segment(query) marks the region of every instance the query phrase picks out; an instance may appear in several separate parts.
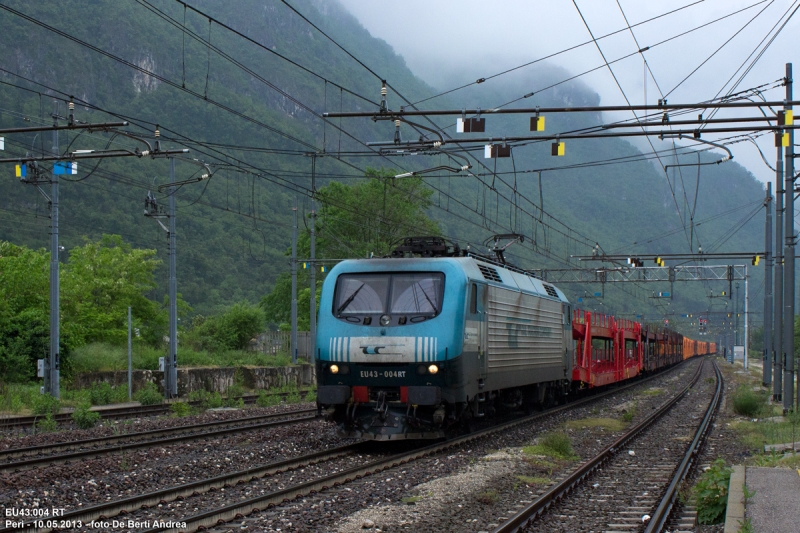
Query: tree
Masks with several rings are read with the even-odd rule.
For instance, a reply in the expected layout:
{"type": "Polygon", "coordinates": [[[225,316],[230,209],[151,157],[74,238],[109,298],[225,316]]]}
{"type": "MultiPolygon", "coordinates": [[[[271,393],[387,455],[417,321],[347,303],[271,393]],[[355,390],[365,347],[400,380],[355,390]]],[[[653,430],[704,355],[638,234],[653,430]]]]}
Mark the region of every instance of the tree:
{"type": "MultiPolygon", "coordinates": [[[[367,179],[352,185],[333,182],[318,191],[318,197],[321,204],[317,226],[317,248],[320,257],[339,258],[377,256],[388,254],[396,242],[404,237],[415,235],[440,235],[439,225],[425,214],[431,203],[432,190],[426,187],[421,178],[414,177],[394,179],[395,171],[388,169],[374,169],[368,168],[366,172],[367,179]]],[[[303,244],[309,238],[306,232],[303,244]]]]}
{"type": "MultiPolygon", "coordinates": [[[[146,336],[155,337],[148,326],[159,326],[159,307],[145,295],[155,287],[153,272],[160,262],[154,258],[155,250],[134,249],[117,235],[105,235],[97,242],[87,242],[84,246],[73,248],[68,261],[61,269],[61,324],[60,349],[62,368],[65,374],[69,374],[69,351],[88,342],[102,341],[121,344],[127,339],[127,307],[132,306],[132,314],[146,336]]],[[[33,250],[0,241],[0,378],[10,381],[20,381],[32,378],[35,372],[35,360],[49,355],[49,253],[43,249],[33,250]]]]}
{"type": "Polygon", "coordinates": [[[247,348],[251,339],[263,331],[264,323],[264,314],[262,310],[247,302],[239,302],[230,307],[221,315],[204,318],[199,316],[194,319],[192,331],[187,332],[186,340],[200,349],[205,349],[210,351],[233,350],[242,350],[247,348]]]}
{"type": "Polygon", "coordinates": [[[132,307],[132,314],[140,321],[151,321],[158,313],[158,306],[144,295],[155,287],[154,272],[160,261],[154,258],[156,250],[134,249],[117,235],[103,235],[99,242],[88,242],[83,246],[74,248],[63,270],[62,281],[61,312],[65,331],[69,332],[77,343],[95,342],[124,343],[127,338],[127,306],[132,307]]]}
{"type": "Polygon", "coordinates": [[[22,381],[34,375],[36,359],[46,357],[49,352],[49,258],[45,250],[32,250],[5,242],[0,243],[0,379],[10,381],[22,381]]]}
{"type": "MultiPolygon", "coordinates": [[[[366,179],[351,185],[334,182],[316,191],[321,205],[317,217],[316,258],[340,259],[387,255],[400,239],[409,235],[440,235],[438,224],[427,216],[426,211],[431,205],[432,190],[426,187],[420,178],[394,179],[395,171],[388,169],[373,169],[367,168],[366,179]]],[[[259,305],[264,309],[267,322],[278,325],[281,330],[289,329],[291,317],[291,273],[282,273],[271,292],[262,298],[259,305]]],[[[310,326],[310,282],[307,269],[298,269],[298,330],[308,330],[310,326]]],[[[307,229],[298,239],[298,257],[308,257],[310,253],[310,233],[307,229]]],[[[318,304],[323,276],[318,270],[316,299],[318,304]]]]}

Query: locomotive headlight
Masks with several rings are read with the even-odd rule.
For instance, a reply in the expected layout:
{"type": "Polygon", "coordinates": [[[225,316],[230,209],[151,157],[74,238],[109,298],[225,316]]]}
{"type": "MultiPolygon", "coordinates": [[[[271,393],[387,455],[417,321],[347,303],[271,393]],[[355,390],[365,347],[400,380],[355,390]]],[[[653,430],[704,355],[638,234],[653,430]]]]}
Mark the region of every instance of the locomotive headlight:
{"type": "Polygon", "coordinates": [[[339,372],[339,368],[338,365],[335,364],[331,364],[329,368],[331,373],[333,374],[337,374],[339,372]]]}
{"type": "Polygon", "coordinates": [[[388,315],[382,315],[380,318],[380,324],[383,326],[387,326],[389,325],[391,321],[391,317],[388,315]]]}
{"type": "Polygon", "coordinates": [[[430,374],[434,374],[438,373],[439,369],[437,365],[433,364],[428,367],[428,371],[430,374]]]}

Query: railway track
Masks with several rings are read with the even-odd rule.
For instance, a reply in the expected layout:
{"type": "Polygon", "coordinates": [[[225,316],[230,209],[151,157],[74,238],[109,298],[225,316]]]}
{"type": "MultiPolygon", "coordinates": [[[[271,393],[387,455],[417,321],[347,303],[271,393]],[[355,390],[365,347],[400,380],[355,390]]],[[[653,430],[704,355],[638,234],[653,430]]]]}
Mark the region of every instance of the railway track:
{"type": "MultiPolygon", "coordinates": [[[[125,515],[118,520],[132,520],[141,524],[153,524],[156,519],[166,522],[168,526],[151,528],[147,531],[192,531],[213,526],[306,495],[314,493],[460,446],[520,425],[529,424],[643,384],[661,375],[659,374],[539,413],[501,424],[458,438],[377,458],[374,446],[369,448],[369,443],[356,443],[250,468],[142,494],[92,505],[88,505],[66,512],[61,519],[62,524],[78,524],[94,524],[93,529],[100,528],[113,517],[125,515]],[[169,527],[170,519],[186,523],[174,528],[169,527]],[[207,499],[218,502],[215,506],[197,499],[207,499]],[[203,512],[190,514],[198,509],[207,509],[203,512]],[[232,499],[236,502],[222,505],[232,499]]],[[[0,529],[0,533],[14,531],[47,532],[59,527],[40,527],[32,520],[14,529],[0,529]]]]}
{"type": "Polygon", "coordinates": [[[690,471],[699,449],[702,445],[720,401],[722,390],[722,375],[714,362],[716,378],[716,390],[707,405],[699,405],[688,396],[702,374],[702,366],[685,389],[598,454],[542,493],[537,498],[495,529],[493,533],[514,533],[528,531],[603,531],[617,533],[636,531],[654,533],[662,531],[668,521],[682,482],[690,471]],[[684,440],[692,433],[689,446],[679,447],[675,445],[676,439],[684,440]],[[680,414],[690,419],[688,423],[680,423],[680,414]],[[681,401],[681,413],[677,415],[675,407],[681,401]],[[690,422],[699,419],[701,423],[690,422]]]}
{"type": "Polygon", "coordinates": [[[317,418],[315,408],[270,414],[163,429],[129,433],[32,447],[11,449],[0,451],[0,470],[0,474],[60,463],[91,458],[111,453],[127,451],[150,447],[167,445],[201,439],[217,437],[239,432],[252,431],[313,420],[317,418]],[[13,461],[21,456],[22,460],[13,461]]]}
{"type": "MultiPolygon", "coordinates": [[[[102,419],[122,419],[170,414],[172,403],[164,404],[105,408],[96,410],[100,415],[102,419]]],[[[43,419],[44,415],[14,416],[0,416],[0,431],[8,429],[34,427],[38,421],[43,419]]],[[[62,412],[53,416],[53,420],[60,425],[70,424],[72,420],[72,412],[62,412]]],[[[252,405],[256,403],[258,396],[248,395],[231,398],[236,401],[241,399],[245,405],[252,405]]],[[[300,390],[295,393],[291,392],[275,393],[267,396],[276,396],[284,399],[292,394],[306,395],[310,390],[300,390]]],[[[189,401],[188,404],[194,407],[202,407],[203,401],[189,401]]]]}

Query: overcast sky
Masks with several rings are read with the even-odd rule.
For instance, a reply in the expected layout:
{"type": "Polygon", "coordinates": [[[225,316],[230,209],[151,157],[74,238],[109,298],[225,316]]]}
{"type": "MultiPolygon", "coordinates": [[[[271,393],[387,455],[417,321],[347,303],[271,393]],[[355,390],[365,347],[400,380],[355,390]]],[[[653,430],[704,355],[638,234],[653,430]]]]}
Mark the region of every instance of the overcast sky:
{"type": "MultiPolygon", "coordinates": [[[[374,36],[387,41],[418,76],[435,85],[442,65],[455,66],[471,81],[572,47],[591,40],[590,29],[595,38],[620,30],[626,30],[609,37],[589,44],[547,60],[574,75],[604,65],[603,55],[610,62],[633,53],[630,57],[612,64],[613,73],[632,104],[654,104],[665,94],[671,104],[695,102],[711,99],[728,91],[741,74],[740,66],[752,63],[748,58],[766,36],[768,40],[799,4],[800,0],[576,0],[585,20],[585,24],[572,0],[471,0],[382,2],[374,0],[340,0],[374,36]],[[730,14],[728,18],[659,45],[659,43],[730,14]],[[675,10],[679,11],[643,24],[639,23],[675,10]],[[653,73],[645,75],[643,55],[653,73]],[[649,46],[642,55],[635,52],[649,46]],[[709,59],[727,41],[731,41],[709,59]]],[[[800,13],[796,13],[734,91],[739,91],[776,81],[784,75],[786,63],[793,62],[800,73],[800,55],[797,44],[800,13]]],[[[601,105],[625,105],[625,99],[609,69],[604,67],[579,78],[601,95],[601,105]]],[[[774,173],[763,163],[755,147],[747,141],[730,146],[736,159],[762,181],[774,181],[774,173]]],[[[774,167],[775,151],[773,137],[766,134],[758,143],[774,167]]],[[[785,87],[764,93],[768,100],[784,100],[785,87]]],[[[488,101],[480,107],[488,108],[499,103],[488,101]]],[[[800,99],[800,86],[795,88],[795,99],[800,99]]],[[[630,118],[631,114],[609,118],[630,118]]],[[[732,116],[729,111],[716,117],[732,116]]]]}

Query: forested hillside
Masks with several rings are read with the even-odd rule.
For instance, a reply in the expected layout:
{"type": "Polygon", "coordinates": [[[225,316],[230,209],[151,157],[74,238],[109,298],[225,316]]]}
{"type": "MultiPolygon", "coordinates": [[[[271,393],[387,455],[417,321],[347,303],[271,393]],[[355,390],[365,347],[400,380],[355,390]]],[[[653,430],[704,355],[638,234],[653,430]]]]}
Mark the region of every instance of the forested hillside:
{"type": "MultiPolygon", "coordinates": [[[[152,140],[157,124],[165,147],[190,147],[189,157],[214,164],[210,180],[181,187],[178,192],[178,290],[195,312],[209,314],[240,300],[257,302],[289,266],[284,252],[290,244],[294,197],[304,222],[310,206],[311,170],[315,163],[316,186],[362,178],[367,167],[395,168],[399,172],[456,164],[443,155],[353,156],[368,149],[363,142],[393,139],[394,123],[354,119],[322,121],[321,112],[378,109],[381,79],[389,81],[388,106],[394,109],[423,99],[449,87],[432,87],[416,77],[386,43],[370,35],[336,1],[298,0],[291,3],[308,21],[277,0],[242,0],[234,4],[200,0],[189,4],[215,21],[178,2],[162,0],[28,2],[9,0],[1,13],[0,125],[7,127],[51,123],[52,97],[76,99],[76,118],[93,123],[122,117],[132,122],[128,130],[152,140]],[[311,26],[309,20],[334,39],[342,49],[311,26]]],[[[534,143],[514,149],[512,158],[497,160],[471,159],[473,176],[432,174],[424,179],[432,189],[430,214],[452,240],[479,245],[494,233],[520,232],[528,239],[507,254],[526,268],[563,267],[570,254],[588,254],[596,242],[608,253],[697,251],[762,250],[764,218],[759,214],[735,234],[729,231],[754,211],[764,196],[762,185],[737,163],[670,170],[666,175],[624,140],[569,141],[565,158],[550,157],[550,143],[534,143]],[[629,156],[633,162],[608,164],[629,156]],[[605,163],[574,168],[583,162],[605,163]]],[[[149,189],[166,205],[167,194],[156,189],[168,181],[168,163],[162,160],[128,158],[79,163],[79,174],[61,186],[61,234],[67,251],[103,234],[118,234],[135,247],[156,249],[162,261],[152,299],[160,300],[166,288],[166,233],[142,214],[143,201],[149,189]]],[[[0,186],[0,239],[39,249],[48,243],[47,203],[36,190],[13,179],[13,166],[5,165],[0,186]]],[[[496,79],[419,105],[421,109],[493,108],[570,76],[560,67],[550,66],[496,79]]],[[[514,105],[598,105],[600,99],[592,89],[575,80],[538,93],[514,105]]],[[[142,146],[132,140],[101,133],[61,132],[59,151],[142,146]]],[[[648,303],[646,288],[609,289],[604,306],[654,316],[666,310],[648,303]]],[[[49,133],[6,135],[6,157],[51,152],[52,138],[49,133]]],[[[487,118],[487,134],[496,138],[527,133],[527,118],[487,118]]],[[[547,116],[547,132],[575,130],[604,119],[595,115],[547,116]]],[[[203,171],[191,161],[177,161],[178,181],[196,177],[203,171]]],[[[472,78],[456,66],[441,65],[454,85],[472,78]]],[[[704,307],[705,286],[679,292],[704,307]]],[[[571,298],[600,288],[564,287],[571,298]]],[[[450,119],[436,119],[447,135],[457,136],[450,119]]],[[[420,135],[405,124],[399,129],[404,140],[420,135]]],[[[717,152],[699,155],[704,162],[719,159],[717,152]]],[[[697,155],[688,155],[681,162],[697,162],[697,155]]]]}

